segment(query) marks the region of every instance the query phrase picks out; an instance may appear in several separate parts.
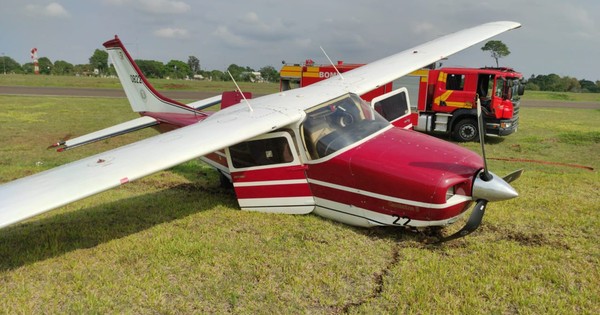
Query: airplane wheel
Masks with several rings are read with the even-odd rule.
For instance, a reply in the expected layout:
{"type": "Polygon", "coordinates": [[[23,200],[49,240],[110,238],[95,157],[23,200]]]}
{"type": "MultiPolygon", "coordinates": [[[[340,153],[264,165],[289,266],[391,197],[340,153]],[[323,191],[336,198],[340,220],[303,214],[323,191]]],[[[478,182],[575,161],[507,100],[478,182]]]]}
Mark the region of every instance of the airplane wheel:
{"type": "Polygon", "coordinates": [[[460,121],[456,124],[453,130],[452,136],[455,141],[462,142],[477,141],[479,138],[477,122],[475,119],[468,118],[460,121]]]}

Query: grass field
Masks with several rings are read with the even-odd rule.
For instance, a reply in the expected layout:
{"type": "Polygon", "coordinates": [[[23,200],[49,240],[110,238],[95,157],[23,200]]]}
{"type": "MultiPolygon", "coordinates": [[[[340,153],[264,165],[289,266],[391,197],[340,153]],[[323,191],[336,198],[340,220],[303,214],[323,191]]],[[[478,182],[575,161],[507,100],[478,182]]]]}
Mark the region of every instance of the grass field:
{"type": "MultiPolygon", "coordinates": [[[[53,87],[101,88],[122,89],[118,79],[114,78],[86,77],[65,76],[29,75],[10,74],[6,75],[0,75],[0,86],[28,86],[53,87]]],[[[150,82],[159,90],[191,90],[213,92],[220,92],[235,89],[234,83],[230,82],[183,80],[150,79],[150,82]]],[[[600,93],[582,93],[560,92],[530,91],[526,90],[523,100],[569,101],[600,102],[600,93]]],[[[257,94],[265,94],[274,93],[279,90],[279,84],[275,83],[259,83],[239,82],[241,89],[245,91],[251,91],[257,94]]]]}
{"type": "MultiPolygon", "coordinates": [[[[0,230],[0,313],[13,314],[53,313],[152,313],[333,314],[346,313],[389,314],[600,314],[600,220],[598,214],[600,207],[600,110],[522,108],[519,132],[507,138],[488,140],[488,157],[529,159],[591,166],[593,171],[572,166],[490,160],[490,169],[501,175],[522,167],[527,171],[514,185],[522,196],[511,201],[490,204],[481,228],[471,236],[439,246],[426,244],[422,235],[402,230],[354,228],[314,216],[274,215],[239,211],[232,192],[219,188],[217,173],[199,162],[193,161],[0,230]]],[[[9,181],[154,134],[151,129],[59,154],[44,148],[67,134],[79,135],[134,118],[125,99],[112,99],[0,96],[0,182],[9,181]]],[[[479,153],[477,143],[464,145],[479,153]]]]}
{"type": "MultiPolygon", "coordinates": [[[[0,75],[0,86],[26,86],[49,87],[99,88],[114,89],[123,89],[117,78],[87,77],[66,76],[30,75],[9,74],[7,75],[0,75]]],[[[190,90],[212,92],[221,92],[235,89],[234,82],[212,81],[184,80],[148,79],[157,90],[190,90]]],[[[279,91],[279,83],[261,83],[239,82],[240,88],[244,91],[251,91],[257,94],[269,94],[279,91]]]]}

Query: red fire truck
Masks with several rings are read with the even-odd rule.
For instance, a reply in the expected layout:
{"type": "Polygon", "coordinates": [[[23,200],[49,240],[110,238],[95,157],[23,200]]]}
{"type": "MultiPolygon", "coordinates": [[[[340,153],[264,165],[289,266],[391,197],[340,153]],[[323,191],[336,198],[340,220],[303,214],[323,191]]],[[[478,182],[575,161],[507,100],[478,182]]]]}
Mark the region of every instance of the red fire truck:
{"type": "MultiPolygon", "coordinates": [[[[508,68],[441,68],[437,69],[422,69],[361,96],[364,99],[372,103],[375,109],[395,125],[402,127],[412,127],[416,130],[433,134],[447,134],[457,141],[473,141],[479,139],[476,115],[476,95],[480,97],[484,118],[486,135],[495,136],[505,136],[513,133],[517,130],[520,99],[524,92],[524,86],[521,82],[522,74],[508,68]]],[[[330,65],[316,65],[308,59],[303,65],[284,65],[280,72],[282,91],[298,87],[303,87],[338,74],[362,66],[362,64],[345,64],[339,61],[336,66],[330,65]]]]}

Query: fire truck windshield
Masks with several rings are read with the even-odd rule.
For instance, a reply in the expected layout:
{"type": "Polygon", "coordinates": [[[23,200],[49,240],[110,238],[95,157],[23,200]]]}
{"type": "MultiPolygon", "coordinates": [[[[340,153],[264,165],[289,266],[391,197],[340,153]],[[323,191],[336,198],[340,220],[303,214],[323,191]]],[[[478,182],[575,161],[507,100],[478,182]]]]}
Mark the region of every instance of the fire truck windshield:
{"type": "Polygon", "coordinates": [[[376,112],[364,101],[359,96],[352,94],[348,94],[332,100],[314,107],[306,111],[306,118],[302,125],[301,129],[305,145],[307,152],[311,159],[317,159],[322,158],[361,140],[378,131],[390,125],[387,121],[376,112]]]}
{"type": "Polygon", "coordinates": [[[519,100],[521,94],[519,92],[520,87],[520,83],[518,79],[501,77],[498,77],[496,84],[496,91],[495,95],[503,99],[507,99],[513,101],[519,100]]]}
{"type": "Polygon", "coordinates": [[[521,95],[523,94],[523,87],[521,84],[519,79],[510,79],[509,83],[510,87],[509,92],[510,93],[509,97],[513,102],[519,100],[521,95]]]}

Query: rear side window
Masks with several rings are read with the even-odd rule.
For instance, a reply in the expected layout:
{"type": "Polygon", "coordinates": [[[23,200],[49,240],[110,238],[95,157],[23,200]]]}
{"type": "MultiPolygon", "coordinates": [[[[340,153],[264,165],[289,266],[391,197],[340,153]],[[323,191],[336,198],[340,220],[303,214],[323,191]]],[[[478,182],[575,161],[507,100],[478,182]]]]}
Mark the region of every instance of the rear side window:
{"type": "Polygon", "coordinates": [[[230,147],[229,149],[233,166],[235,168],[244,168],[277,164],[288,163],[292,162],[294,158],[291,152],[287,137],[276,137],[266,139],[252,140],[240,143],[230,147]]]}
{"type": "Polygon", "coordinates": [[[397,94],[390,97],[377,102],[374,105],[375,110],[390,122],[409,113],[409,106],[406,93],[405,92],[401,92],[397,94]]]}

